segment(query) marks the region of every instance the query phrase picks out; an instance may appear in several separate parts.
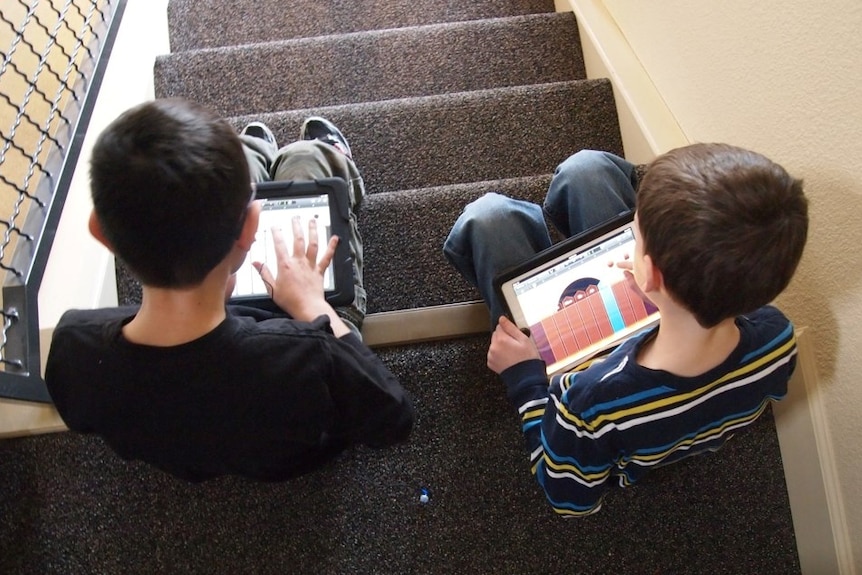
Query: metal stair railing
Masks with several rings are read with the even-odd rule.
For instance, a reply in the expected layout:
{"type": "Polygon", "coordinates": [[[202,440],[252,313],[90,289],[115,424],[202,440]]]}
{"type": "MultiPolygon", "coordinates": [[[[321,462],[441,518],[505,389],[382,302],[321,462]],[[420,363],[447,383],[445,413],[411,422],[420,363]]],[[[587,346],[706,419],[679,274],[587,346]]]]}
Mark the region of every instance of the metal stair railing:
{"type": "Polygon", "coordinates": [[[4,0],[0,18],[0,131],[3,141],[0,151],[0,275],[3,279],[0,301],[0,397],[28,401],[51,402],[41,375],[41,354],[39,337],[38,294],[50,250],[104,72],[127,0],[4,0]]]}

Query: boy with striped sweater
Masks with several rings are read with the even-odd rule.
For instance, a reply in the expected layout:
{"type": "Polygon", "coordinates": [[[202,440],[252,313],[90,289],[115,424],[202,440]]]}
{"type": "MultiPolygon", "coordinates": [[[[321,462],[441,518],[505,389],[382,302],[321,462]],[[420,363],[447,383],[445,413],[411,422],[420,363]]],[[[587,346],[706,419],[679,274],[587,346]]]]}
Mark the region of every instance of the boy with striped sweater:
{"type": "Polygon", "coordinates": [[[796,349],[792,323],[769,303],[788,285],[802,254],[807,234],[807,203],[800,182],[762,155],[724,144],[697,144],[673,150],[653,161],[639,184],[635,165],[609,153],[582,150],[557,167],[543,207],[491,193],[467,206],[448,236],[443,252],[456,268],[479,289],[497,322],[488,352],[488,366],[502,377],[509,398],[518,410],[531,459],[531,468],[554,510],[567,517],[597,512],[610,485],[630,486],[653,468],[692,455],[718,449],[733,433],[754,421],[772,401],[782,398],[795,365],[796,349]],[[630,338],[605,357],[549,379],[533,342],[505,317],[492,285],[495,274],[550,245],[545,216],[566,236],[597,226],[622,211],[635,209],[635,251],[627,261],[617,263],[640,292],[661,311],[660,325],[630,338]]]}

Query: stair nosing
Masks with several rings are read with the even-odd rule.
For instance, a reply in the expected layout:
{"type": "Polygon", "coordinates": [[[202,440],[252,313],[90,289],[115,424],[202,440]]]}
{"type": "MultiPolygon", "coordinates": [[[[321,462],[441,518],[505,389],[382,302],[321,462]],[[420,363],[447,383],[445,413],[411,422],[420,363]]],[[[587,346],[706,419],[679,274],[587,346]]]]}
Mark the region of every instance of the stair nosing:
{"type": "Polygon", "coordinates": [[[529,84],[436,94],[379,100],[356,102],[315,107],[295,108],[278,110],[252,114],[232,115],[225,116],[226,120],[238,123],[245,122],[251,119],[265,119],[287,114],[307,114],[324,115],[328,112],[362,108],[370,110],[376,107],[402,106],[404,108],[438,102],[442,103],[448,99],[459,98],[466,100],[478,100],[489,97],[494,93],[507,92],[513,95],[522,92],[563,90],[580,86],[591,86],[610,85],[610,80],[603,78],[589,78],[533,84],[529,84]]]}
{"type": "Polygon", "coordinates": [[[421,32],[430,34],[438,30],[456,30],[476,27],[480,24],[499,24],[501,28],[507,25],[513,25],[520,21],[543,20],[561,20],[571,19],[573,26],[575,22],[572,13],[560,12],[538,13],[461,21],[425,24],[360,31],[272,40],[224,46],[204,47],[173,52],[157,56],[157,63],[172,60],[192,59],[220,53],[224,54],[247,51],[265,51],[273,48],[294,46],[306,44],[327,43],[365,37],[382,37],[421,32]]]}

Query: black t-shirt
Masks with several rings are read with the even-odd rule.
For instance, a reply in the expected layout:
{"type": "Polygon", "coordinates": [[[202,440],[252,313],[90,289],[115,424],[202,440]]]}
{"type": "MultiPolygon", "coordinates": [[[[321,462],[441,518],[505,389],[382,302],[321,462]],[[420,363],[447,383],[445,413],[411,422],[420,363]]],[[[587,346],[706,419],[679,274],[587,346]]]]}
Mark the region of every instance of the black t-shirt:
{"type": "Polygon", "coordinates": [[[229,306],[226,320],[211,332],[186,344],[166,348],[133,344],[123,337],[121,328],[134,317],[137,307],[66,312],[54,332],[45,375],[48,389],[61,417],[71,430],[99,434],[120,457],[145,461],[181,478],[197,481],[227,474],[240,475],[262,480],[282,480],[316,469],[353,443],[381,447],[405,440],[413,425],[413,409],[399,382],[374,353],[353,334],[335,338],[324,315],[310,324],[249,307],[229,306]]]}

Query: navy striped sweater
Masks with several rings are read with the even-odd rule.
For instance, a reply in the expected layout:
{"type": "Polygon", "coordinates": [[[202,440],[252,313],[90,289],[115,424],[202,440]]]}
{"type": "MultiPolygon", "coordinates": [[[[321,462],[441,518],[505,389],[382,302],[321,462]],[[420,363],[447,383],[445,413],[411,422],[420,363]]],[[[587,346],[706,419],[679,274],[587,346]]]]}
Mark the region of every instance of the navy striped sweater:
{"type": "Polygon", "coordinates": [[[674,462],[684,457],[718,449],[735,431],[748,425],[764,412],[770,401],[783,398],[796,361],[796,345],[792,323],[777,309],[768,305],[736,320],[741,335],[738,346],[722,364],[700,376],[685,378],[639,366],[635,360],[640,346],[655,334],[656,327],[626,341],[605,358],[573,372],[552,377],[549,384],[543,361],[533,360],[518,364],[501,373],[509,398],[518,409],[531,461],[531,468],[555,512],[567,516],[579,516],[597,512],[610,485],[630,486],[655,466],[674,462]]]}

